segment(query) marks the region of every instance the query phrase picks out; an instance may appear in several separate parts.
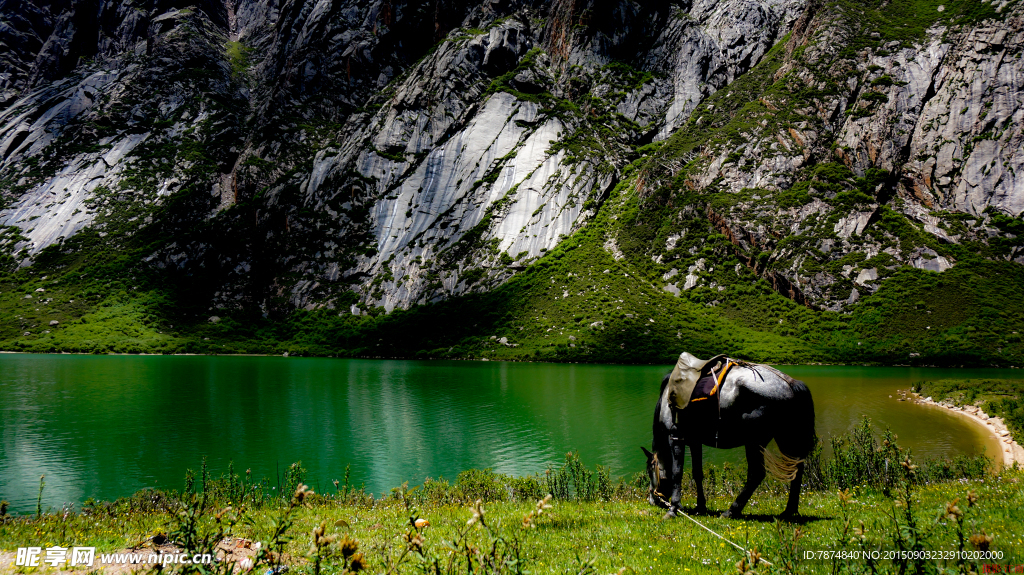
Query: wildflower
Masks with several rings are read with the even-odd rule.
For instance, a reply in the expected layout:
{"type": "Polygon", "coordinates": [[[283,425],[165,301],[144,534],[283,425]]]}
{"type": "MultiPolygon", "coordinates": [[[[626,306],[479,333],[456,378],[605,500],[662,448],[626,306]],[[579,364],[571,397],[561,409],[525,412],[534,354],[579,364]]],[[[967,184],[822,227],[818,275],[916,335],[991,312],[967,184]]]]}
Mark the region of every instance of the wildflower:
{"type": "Polygon", "coordinates": [[[342,555],[346,558],[353,557],[358,549],[358,542],[346,536],[342,540],[340,546],[342,555]]]}
{"type": "Polygon", "coordinates": [[[313,495],[313,491],[303,484],[299,484],[293,496],[293,497],[297,504],[302,504],[307,495],[313,495]]]}
{"type": "Polygon", "coordinates": [[[978,500],[978,495],[973,491],[969,491],[967,497],[968,507],[972,507],[976,504],[978,500]]]}
{"type": "Polygon", "coordinates": [[[537,515],[540,515],[544,510],[553,508],[550,504],[552,498],[552,494],[547,494],[543,499],[539,500],[536,507],[537,515]]]}
{"type": "Polygon", "coordinates": [[[944,516],[952,520],[957,520],[963,517],[963,514],[956,504],[957,504],[960,498],[956,498],[951,502],[947,502],[944,516]]]}
{"type": "Polygon", "coordinates": [[[854,528],[854,532],[855,536],[865,540],[866,538],[867,529],[862,519],[859,522],[859,527],[854,528]]]}
{"type": "Polygon", "coordinates": [[[988,550],[994,538],[983,531],[980,533],[970,536],[969,541],[977,550],[984,551],[988,550]]]}
{"type": "Polygon", "coordinates": [[[749,552],[750,563],[747,562],[747,557],[742,558],[735,566],[738,572],[744,575],[754,575],[754,569],[760,561],[761,554],[755,550],[750,550],[749,552]]]}
{"type": "Polygon", "coordinates": [[[425,541],[423,535],[417,532],[406,532],[404,535],[405,540],[410,548],[418,552],[422,552],[422,546],[425,541]]]}
{"type": "Polygon", "coordinates": [[[477,499],[473,505],[472,512],[473,510],[473,515],[467,522],[467,526],[471,526],[479,521],[483,525],[485,524],[483,514],[484,512],[481,499],[477,499]]]}
{"type": "Polygon", "coordinates": [[[531,528],[535,528],[534,520],[542,515],[545,510],[553,508],[550,502],[552,498],[552,494],[549,494],[537,502],[535,509],[526,515],[523,519],[522,525],[524,529],[531,528]]]}

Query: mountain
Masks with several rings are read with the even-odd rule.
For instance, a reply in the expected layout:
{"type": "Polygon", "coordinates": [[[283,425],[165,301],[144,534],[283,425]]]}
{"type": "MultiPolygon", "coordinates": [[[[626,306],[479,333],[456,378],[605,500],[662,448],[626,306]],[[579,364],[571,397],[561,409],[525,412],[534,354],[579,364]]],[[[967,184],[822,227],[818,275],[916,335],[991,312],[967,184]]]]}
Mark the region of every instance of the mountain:
{"type": "Polygon", "coordinates": [[[1024,265],[1024,141],[1023,8],[1016,1],[860,0],[817,1],[731,0],[630,2],[617,0],[373,2],[314,0],[200,2],[83,0],[31,3],[2,1],[0,13],[0,348],[25,351],[275,353],[384,357],[531,359],[574,361],[667,361],[683,350],[771,361],[1019,365],[1022,355],[1024,265]]]}

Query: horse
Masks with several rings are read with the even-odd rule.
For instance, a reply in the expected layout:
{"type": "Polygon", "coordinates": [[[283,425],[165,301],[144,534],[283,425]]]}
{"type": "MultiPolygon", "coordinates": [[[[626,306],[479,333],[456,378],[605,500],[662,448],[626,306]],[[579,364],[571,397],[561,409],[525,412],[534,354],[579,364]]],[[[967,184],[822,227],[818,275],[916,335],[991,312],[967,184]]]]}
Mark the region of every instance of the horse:
{"type": "Polygon", "coordinates": [[[788,504],[780,517],[787,520],[797,515],[805,461],[817,442],[814,426],[814,407],[810,392],[804,383],[766,365],[729,360],[718,363],[718,373],[714,371],[715,359],[703,367],[702,361],[683,353],[683,357],[698,361],[701,384],[718,383],[704,402],[698,396],[699,384],[690,401],[679,402],[669,384],[671,373],[663,379],[654,413],[652,451],[641,447],[647,458],[647,471],[650,481],[648,500],[653,505],[667,509],[666,518],[675,517],[680,508],[685,447],[689,447],[692,459],[692,473],[697,493],[696,514],[708,513],[703,485],[702,445],[726,449],[744,446],[747,463],[747,477],[743,489],[722,517],[738,518],[753,493],[765,478],[766,470],[789,486],[788,504]],[[776,442],[782,458],[774,456],[765,449],[773,438],[776,442]],[[662,491],[666,487],[672,489],[668,501],[662,491]]]}

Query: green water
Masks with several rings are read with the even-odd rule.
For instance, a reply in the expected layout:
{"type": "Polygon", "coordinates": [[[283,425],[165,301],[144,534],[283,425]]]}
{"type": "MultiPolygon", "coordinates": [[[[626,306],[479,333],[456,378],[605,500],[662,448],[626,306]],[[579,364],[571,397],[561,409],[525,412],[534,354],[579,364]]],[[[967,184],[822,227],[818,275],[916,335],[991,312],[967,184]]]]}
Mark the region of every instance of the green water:
{"type": "MultiPolygon", "coordinates": [[[[10,500],[13,511],[34,511],[40,474],[46,476],[44,506],[55,507],[92,497],[110,499],[147,487],[181,489],[186,468],[198,469],[205,455],[212,473],[219,476],[233,460],[237,473],[251,468],[254,477],[269,477],[273,486],[288,464],[301,459],[313,488],[325,489],[351,465],[352,482],[378,494],[406,481],[416,485],[427,476],[453,478],[462,470],[474,467],[514,474],[536,473],[560,462],[567,450],[577,449],[586,464],[607,464],[617,476],[641,471],[644,459],[638,446],[650,444],[651,418],[660,380],[670,366],[628,366],[471,362],[383,361],[263,357],[0,355],[0,499],[10,500]]],[[[824,437],[849,430],[864,415],[891,427],[918,456],[976,453],[990,441],[977,427],[952,415],[888,398],[896,390],[928,377],[1018,377],[1014,370],[965,370],[795,366],[782,369],[807,382],[815,398],[818,434],[824,437]]],[[[742,450],[711,451],[711,461],[742,461],[742,450]]]]}

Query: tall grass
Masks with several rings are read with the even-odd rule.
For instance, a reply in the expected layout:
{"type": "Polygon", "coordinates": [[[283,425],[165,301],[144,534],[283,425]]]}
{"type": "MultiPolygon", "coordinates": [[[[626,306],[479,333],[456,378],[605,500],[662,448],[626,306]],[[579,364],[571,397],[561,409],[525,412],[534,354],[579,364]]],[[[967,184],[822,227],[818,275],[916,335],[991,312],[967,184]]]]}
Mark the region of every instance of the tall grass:
{"type": "MultiPolygon", "coordinates": [[[[541,565],[563,533],[577,530],[596,514],[608,519],[610,509],[627,509],[620,537],[634,546],[642,543],[632,531],[658,517],[645,505],[646,475],[612,481],[605,467],[589,468],[571,451],[559,467],[526,477],[512,477],[487,470],[465,470],[452,483],[442,478],[426,480],[421,486],[400,485],[384,501],[351,486],[349,478],[334,483],[333,494],[310,491],[301,463],[290,465],[282,476],[290,491],[274,489],[268,479],[254,480],[250,472],[236,473],[233,464],[217,477],[203,464],[198,473],[189,471],[182,492],[143,491],[111,503],[87,502],[80,514],[85,527],[110,524],[121,530],[150,517],[163,526],[148,535],[145,544],[169,543],[187,553],[217,553],[223,541],[244,536],[260,540],[258,551],[243,564],[237,557],[204,568],[206,573],[279,572],[286,566],[297,573],[353,573],[364,570],[386,573],[501,573],[554,572],[541,565]],[[348,521],[366,521],[358,541],[348,521]]],[[[851,550],[891,549],[907,551],[946,548],[983,550],[1008,541],[992,537],[1001,527],[991,525],[992,515],[980,512],[981,505],[1000,505],[977,494],[989,469],[984,458],[914,462],[909,451],[899,447],[893,434],[875,431],[866,419],[850,434],[831,440],[831,455],[823,456],[820,448],[808,463],[804,520],[772,526],[713,518],[701,519],[719,532],[753,527],[758,543],[743,545],[752,551],[741,559],[743,572],[828,572],[965,573],[973,564],[953,562],[937,570],[938,564],[912,558],[893,563],[811,563],[801,553],[811,547],[851,550]],[[951,479],[972,484],[962,495],[951,496],[939,507],[921,502],[935,483],[951,479]],[[759,553],[773,562],[770,569],[759,557],[759,553]]],[[[61,544],[80,543],[83,525],[73,517],[43,512],[41,516],[3,517],[1,533],[41,534],[61,544]]],[[[724,504],[741,488],[746,474],[741,465],[706,465],[705,478],[710,501],[724,504]]],[[[596,573],[594,555],[563,556],[559,572],[596,573]]],[[[785,485],[769,480],[758,491],[770,501],[784,497],[785,485]]],[[[631,560],[637,566],[645,560],[639,550],[631,560]]],[[[942,492],[959,492],[960,482],[942,492]]],[[[171,566],[182,573],[193,566],[171,566]]]]}
{"type": "MultiPolygon", "coordinates": [[[[868,418],[863,418],[860,423],[851,433],[830,438],[832,457],[823,461],[820,443],[808,459],[806,471],[807,485],[810,489],[827,490],[843,490],[858,486],[868,486],[880,489],[888,497],[903,478],[900,468],[901,462],[912,459],[910,451],[899,446],[896,435],[889,429],[884,430],[880,436],[876,435],[868,418]]],[[[974,456],[958,455],[951,459],[925,459],[910,480],[918,484],[964,478],[973,479],[982,477],[991,470],[991,461],[983,455],[974,456]]]]}

